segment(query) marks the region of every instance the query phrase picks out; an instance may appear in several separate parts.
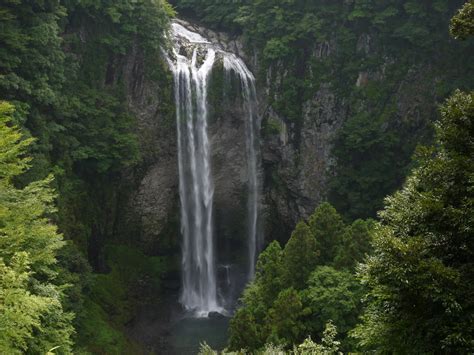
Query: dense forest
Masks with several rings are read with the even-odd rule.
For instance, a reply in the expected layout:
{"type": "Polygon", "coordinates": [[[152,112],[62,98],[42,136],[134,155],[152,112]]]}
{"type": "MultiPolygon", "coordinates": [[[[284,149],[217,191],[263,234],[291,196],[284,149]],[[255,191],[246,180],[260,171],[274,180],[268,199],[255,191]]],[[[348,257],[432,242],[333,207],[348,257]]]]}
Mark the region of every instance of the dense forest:
{"type": "Polygon", "coordinates": [[[244,0],[240,1],[184,0],[5,0],[0,3],[0,354],[220,354],[334,354],[338,353],[467,354],[474,352],[474,49],[474,1],[454,0],[244,0]],[[196,327],[224,334],[224,340],[190,333],[189,325],[177,327],[184,318],[200,322],[196,327]],[[194,345],[183,346],[191,336],[194,345]]]}

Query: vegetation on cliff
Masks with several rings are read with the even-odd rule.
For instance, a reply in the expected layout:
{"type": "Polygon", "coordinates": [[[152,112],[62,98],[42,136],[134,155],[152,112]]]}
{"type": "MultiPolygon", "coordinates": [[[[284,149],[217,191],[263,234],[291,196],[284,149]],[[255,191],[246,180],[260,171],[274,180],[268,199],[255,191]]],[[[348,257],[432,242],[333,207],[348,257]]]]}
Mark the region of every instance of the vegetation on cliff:
{"type": "MultiPolygon", "coordinates": [[[[336,95],[339,110],[329,118],[333,121],[344,120],[332,150],[337,162],[330,170],[329,200],[347,220],[372,217],[383,207],[383,198],[398,189],[412,166],[412,156],[419,142],[426,144],[432,139],[432,124],[437,117],[436,107],[456,88],[467,89],[472,88],[474,73],[472,43],[452,41],[448,30],[450,18],[465,1],[419,1],[413,0],[293,1],[264,0],[217,3],[213,1],[173,0],[178,10],[205,23],[209,26],[243,35],[249,49],[257,53],[260,87],[268,87],[268,104],[289,126],[292,145],[299,146],[305,123],[304,105],[318,95],[322,88],[336,95]]],[[[263,117],[264,132],[271,132],[272,119],[263,117]]],[[[467,5],[463,17],[467,21],[470,13],[467,5]]],[[[454,28],[463,23],[461,18],[453,23],[454,28]]]]}
{"type": "MultiPolygon", "coordinates": [[[[337,96],[346,114],[331,153],[334,158],[327,201],[319,205],[307,220],[298,222],[286,244],[271,241],[258,259],[256,278],[246,288],[230,326],[229,351],[259,353],[330,354],[340,350],[406,353],[470,353],[474,351],[473,256],[474,95],[471,90],[474,76],[472,38],[474,23],[474,1],[357,0],[311,1],[246,0],[241,2],[174,0],[177,10],[215,28],[242,35],[248,48],[256,54],[260,87],[268,88],[268,104],[290,128],[291,143],[298,152],[305,118],[303,107],[324,87],[337,96]],[[434,134],[434,143],[418,149],[414,161],[410,160],[417,144],[431,142],[434,134]],[[436,103],[444,101],[436,126],[436,103]]],[[[155,297],[160,291],[160,279],[171,263],[164,257],[147,255],[132,235],[123,236],[117,229],[118,209],[144,163],[137,131],[137,118],[129,108],[130,78],[139,70],[128,66],[132,57],[148,68],[146,74],[163,90],[159,108],[170,113],[171,83],[160,58],[173,8],[164,0],[45,0],[41,1],[5,0],[0,7],[0,354],[73,353],[137,353],[143,350],[124,335],[124,326],[134,312],[144,279],[155,297]]],[[[264,120],[262,134],[279,135],[278,126],[264,120]]],[[[210,97],[218,108],[224,93],[212,90],[210,97]]],[[[200,353],[215,353],[205,345],[200,353]]]]}
{"type": "Polygon", "coordinates": [[[277,241],[272,242],[260,256],[257,265],[257,273],[254,281],[247,287],[241,300],[242,304],[231,321],[229,345],[231,350],[247,349],[251,351],[259,350],[267,343],[287,347],[302,343],[309,335],[313,339],[320,339],[327,322],[332,321],[339,331],[342,341],[342,350],[354,350],[346,333],[355,326],[362,308],[361,299],[364,289],[357,281],[353,273],[355,264],[363,260],[366,251],[370,250],[370,228],[373,222],[359,220],[350,225],[345,225],[340,215],[327,202],[318,207],[307,222],[299,222],[283,250],[277,241]]]}
{"type": "MultiPolygon", "coordinates": [[[[255,279],[244,291],[240,307],[231,321],[229,350],[239,353],[270,353],[274,347],[288,353],[298,353],[297,347],[308,335],[324,343],[323,325],[331,320],[341,331],[341,349],[347,351],[367,351],[387,353],[469,353],[474,349],[473,328],[473,264],[474,245],[472,241],[473,220],[474,126],[474,97],[472,92],[464,93],[458,90],[441,107],[441,118],[436,124],[435,142],[431,146],[417,148],[416,167],[408,176],[401,190],[386,198],[384,208],[379,214],[379,220],[366,222],[363,232],[344,237],[348,230],[363,226],[364,222],[358,220],[351,226],[344,226],[341,218],[329,204],[322,204],[307,221],[298,224],[284,249],[276,242],[272,242],[260,256],[255,279]],[[337,263],[349,256],[358,258],[347,265],[337,263]],[[356,246],[356,251],[349,247],[347,242],[356,246]]],[[[453,19],[451,29],[453,35],[461,38],[472,34],[473,17],[469,15],[473,3],[468,1],[453,19]]],[[[311,349],[309,353],[319,354],[334,353],[338,350],[311,349]]],[[[200,353],[213,353],[207,347],[203,346],[200,353]]]]}
{"type": "MultiPolygon", "coordinates": [[[[338,349],[347,352],[360,351],[415,354],[440,352],[457,353],[469,353],[474,349],[473,304],[472,298],[474,281],[473,264],[474,245],[472,239],[474,209],[473,202],[474,147],[473,143],[474,94],[457,91],[441,108],[441,120],[437,123],[435,144],[429,147],[420,148],[417,155],[418,167],[411,172],[401,190],[386,198],[385,207],[379,214],[380,221],[357,221],[345,227],[336,211],[327,202],[318,207],[307,223],[299,222],[284,249],[275,240],[259,256],[255,280],[245,289],[240,306],[231,321],[230,327],[229,348],[221,353],[249,353],[268,354],[275,350],[291,354],[300,354],[299,349],[311,339],[326,343],[325,325],[329,324],[339,330],[337,349],[308,348],[310,354],[332,354],[338,349]],[[322,250],[333,252],[326,256],[322,250]],[[340,260],[351,260],[347,264],[340,260]]],[[[201,354],[213,354],[212,349],[202,346],[201,354]]]]}
{"type": "MultiPolygon", "coordinates": [[[[7,160],[2,161],[2,189],[0,225],[2,297],[0,353],[44,353],[57,346],[56,353],[70,353],[76,341],[75,349],[101,351],[123,351],[127,342],[120,329],[123,323],[114,320],[106,310],[108,300],[101,291],[104,281],[92,274],[89,264],[104,271],[98,256],[110,223],[110,214],[120,189],[118,181],[122,171],[136,166],[140,159],[135,117],[128,111],[123,68],[127,55],[137,49],[149,64],[159,61],[160,46],[165,45],[164,32],[174,11],[165,1],[142,0],[138,1],[24,1],[8,0],[0,5],[0,99],[11,103],[2,103],[2,143],[9,144],[2,152],[7,160]],[[58,229],[70,243],[61,249],[62,241],[58,229]],[[27,147],[30,159],[21,158],[27,147]],[[20,140],[19,131],[27,138],[20,140]]],[[[130,278],[107,276],[121,292],[110,297],[115,301],[128,292],[130,278]]],[[[164,66],[156,64],[156,72],[164,66]]],[[[126,307],[132,307],[128,298],[126,307]]]]}

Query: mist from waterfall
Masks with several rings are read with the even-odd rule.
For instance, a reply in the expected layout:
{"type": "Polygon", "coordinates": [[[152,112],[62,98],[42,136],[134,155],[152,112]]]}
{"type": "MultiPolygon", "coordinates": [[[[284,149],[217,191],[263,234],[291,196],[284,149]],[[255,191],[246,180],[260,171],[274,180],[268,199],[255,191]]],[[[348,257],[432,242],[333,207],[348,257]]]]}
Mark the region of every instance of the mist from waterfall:
{"type": "MultiPolygon", "coordinates": [[[[216,276],[216,262],[213,235],[213,200],[214,188],[212,178],[210,144],[208,134],[208,82],[217,54],[223,59],[226,76],[233,72],[239,77],[246,116],[245,129],[247,155],[248,189],[247,215],[248,221],[248,275],[251,280],[255,271],[255,262],[258,245],[257,231],[258,209],[258,170],[256,134],[257,130],[255,79],[241,59],[211,43],[200,35],[187,29],[175,21],[172,26],[173,54],[166,57],[174,76],[178,151],[179,186],[182,242],[182,290],[180,301],[186,309],[193,312],[197,316],[206,316],[211,312],[225,313],[219,295],[216,276]]],[[[227,270],[227,286],[231,285],[227,270]]]]}

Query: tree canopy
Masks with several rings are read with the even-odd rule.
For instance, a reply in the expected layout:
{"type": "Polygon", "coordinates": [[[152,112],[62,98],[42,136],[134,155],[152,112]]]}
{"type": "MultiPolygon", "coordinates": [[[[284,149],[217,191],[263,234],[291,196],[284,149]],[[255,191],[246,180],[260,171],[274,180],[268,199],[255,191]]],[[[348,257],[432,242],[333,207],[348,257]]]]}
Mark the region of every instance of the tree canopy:
{"type": "Polygon", "coordinates": [[[341,348],[345,350],[354,350],[354,342],[346,336],[355,325],[362,308],[361,303],[363,288],[356,279],[354,273],[354,266],[364,258],[370,249],[370,233],[369,226],[373,223],[360,220],[351,225],[346,225],[335,209],[329,203],[322,203],[308,219],[308,224],[303,221],[298,223],[283,250],[275,240],[259,255],[255,279],[244,291],[241,304],[230,323],[229,345],[231,350],[247,349],[252,352],[261,351],[269,344],[280,346],[289,351],[296,344],[302,343],[309,335],[312,339],[321,340],[327,323],[331,322],[340,330],[341,348]],[[323,258],[320,253],[322,249],[327,250],[323,258]]]}
{"type": "Polygon", "coordinates": [[[23,139],[19,129],[11,124],[11,117],[14,107],[5,102],[0,102],[0,352],[7,354],[34,353],[45,353],[59,345],[61,353],[70,353],[72,349],[72,314],[65,312],[62,305],[64,285],[56,284],[57,268],[56,252],[64,245],[62,237],[57,231],[57,227],[51,223],[50,217],[55,210],[53,205],[54,193],[49,186],[51,178],[32,182],[23,188],[15,187],[13,179],[28,169],[30,159],[26,154],[27,147],[32,143],[32,139],[23,139]]]}

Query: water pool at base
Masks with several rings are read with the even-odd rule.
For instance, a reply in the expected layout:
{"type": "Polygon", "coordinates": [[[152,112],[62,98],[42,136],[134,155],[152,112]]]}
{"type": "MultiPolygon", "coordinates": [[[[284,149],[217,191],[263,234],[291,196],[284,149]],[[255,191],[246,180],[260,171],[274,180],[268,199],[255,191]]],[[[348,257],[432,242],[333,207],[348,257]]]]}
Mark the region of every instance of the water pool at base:
{"type": "Polygon", "coordinates": [[[170,329],[171,336],[170,339],[170,349],[173,353],[180,354],[197,354],[201,343],[205,341],[215,350],[221,350],[225,348],[227,341],[227,332],[230,318],[220,317],[218,318],[184,318],[176,322],[170,329]]]}

